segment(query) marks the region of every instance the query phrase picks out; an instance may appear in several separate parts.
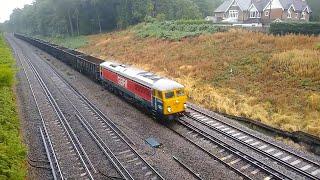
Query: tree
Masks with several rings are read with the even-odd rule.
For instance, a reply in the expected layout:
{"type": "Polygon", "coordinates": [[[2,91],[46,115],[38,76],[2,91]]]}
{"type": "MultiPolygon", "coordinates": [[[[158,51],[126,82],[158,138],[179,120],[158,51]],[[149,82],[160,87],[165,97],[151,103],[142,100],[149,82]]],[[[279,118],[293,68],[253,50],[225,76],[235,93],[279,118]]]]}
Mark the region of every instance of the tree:
{"type": "Polygon", "coordinates": [[[162,20],[189,19],[193,19],[202,18],[202,16],[212,10],[203,10],[203,8],[210,7],[211,0],[126,0],[35,0],[32,5],[27,5],[21,9],[15,9],[11,15],[10,20],[6,23],[4,23],[5,28],[11,31],[35,35],[53,36],[60,35],[76,35],[98,33],[115,29],[116,28],[122,28],[142,22],[148,16],[157,17],[162,20]]]}

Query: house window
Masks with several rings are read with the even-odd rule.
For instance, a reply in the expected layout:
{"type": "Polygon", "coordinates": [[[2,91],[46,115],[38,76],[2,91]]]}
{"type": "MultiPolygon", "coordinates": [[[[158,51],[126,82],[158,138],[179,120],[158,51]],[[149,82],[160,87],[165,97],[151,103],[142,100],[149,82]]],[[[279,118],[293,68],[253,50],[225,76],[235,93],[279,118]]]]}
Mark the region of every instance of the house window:
{"type": "Polygon", "coordinates": [[[297,20],[298,16],[298,13],[295,13],[295,17],[297,20]]]}
{"type": "Polygon", "coordinates": [[[250,18],[260,18],[260,12],[256,11],[250,11],[250,18]]]}
{"type": "Polygon", "coordinates": [[[265,11],[265,16],[269,17],[267,16],[269,16],[269,11],[265,11]]]}
{"type": "Polygon", "coordinates": [[[301,17],[301,19],[305,19],[305,14],[306,16],[305,12],[302,12],[301,17]]]}
{"type": "Polygon", "coordinates": [[[229,16],[230,18],[237,19],[238,17],[238,11],[236,10],[230,10],[229,12],[229,16]]]}

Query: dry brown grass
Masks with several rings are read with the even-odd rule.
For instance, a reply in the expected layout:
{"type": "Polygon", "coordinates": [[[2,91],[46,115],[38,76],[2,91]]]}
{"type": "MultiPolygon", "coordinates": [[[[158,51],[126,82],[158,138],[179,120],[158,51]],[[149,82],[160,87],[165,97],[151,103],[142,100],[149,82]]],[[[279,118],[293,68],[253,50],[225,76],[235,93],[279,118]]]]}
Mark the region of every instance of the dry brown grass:
{"type": "Polygon", "coordinates": [[[248,117],[278,128],[291,131],[302,130],[320,137],[320,75],[319,50],[316,45],[320,42],[320,37],[313,37],[298,35],[276,36],[239,30],[235,30],[192,38],[187,38],[177,42],[149,38],[143,39],[137,38],[131,30],[119,32],[90,36],[90,44],[80,49],[85,52],[106,59],[116,59],[124,63],[133,64],[137,66],[175,79],[185,85],[189,92],[190,100],[211,109],[235,115],[248,117]]]}

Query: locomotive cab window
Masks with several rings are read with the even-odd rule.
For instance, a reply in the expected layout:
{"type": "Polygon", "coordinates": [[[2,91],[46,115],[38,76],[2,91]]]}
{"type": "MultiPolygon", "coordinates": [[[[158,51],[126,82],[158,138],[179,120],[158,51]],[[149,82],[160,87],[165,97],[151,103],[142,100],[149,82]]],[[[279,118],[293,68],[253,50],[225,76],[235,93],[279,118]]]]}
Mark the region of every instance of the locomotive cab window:
{"type": "Polygon", "coordinates": [[[163,98],[162,93],[161,91],[154,90],[153,93],[154,96],[160,99],[162,99],[163,98]]]}
{"type": "Polygon", "coordinates": [[[175,97],[174,96],[174,91],[170,91],[165,93],[165,98],[168,99],[175,97]]]}
{"type": "Polygon", "coordinates": [[[186,95],[185,94],[185,93],[183,89],[179,89],[181,90],[177,90],[176,93],[178,97],[186,95]]]}

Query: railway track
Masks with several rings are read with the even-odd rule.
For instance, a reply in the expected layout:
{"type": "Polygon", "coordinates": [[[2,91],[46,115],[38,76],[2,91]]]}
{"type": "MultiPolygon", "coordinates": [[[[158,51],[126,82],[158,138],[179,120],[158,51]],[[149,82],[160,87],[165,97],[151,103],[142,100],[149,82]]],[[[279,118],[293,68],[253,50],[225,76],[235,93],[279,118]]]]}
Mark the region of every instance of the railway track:
{"type": "MultiPolygon", "coordinates": [[[[173,130],[178,134],[241,176],[246,179],[320,179],[320,166],[318,163],[308,159],[298,154],[285,149],[275,144],[253,135],[239,128],[194,108],[191,107],[187,110],[191,113],[178,121],[180,128],[173,130]],[[212,135],[213,132],[221,135],[229,140],[225,142],[220,140],[212,135]],[[264,159],[253,157],[243,149],[249,149],[249,151],[260,155],[264,159]],[[232,141],[244,148],[240,150],[227,143],[229,141],[232,141]],[[280,166],[285,168],[280,170],[275,168],[280,166]],[[204,127],[209,133],[198,126],[204,127]],[[277,165],[272,167],[272,163],[277,165]]],[[[64,96],[64,100],[59,100],[63,109],[71,108],[75,111],[74,122],[77,121],[96,143],[124,179],[163,179],[160,174],[139,155],[133,148],[129,138],[106,116],[92,103],[82,94],[78,91],[51,67],[49,71],[53,71],[54,75],[52,79],[58,90],[64,96]],[[72,107],[63,107],[68,104],[72,107]]],[[[54,167],[54,152],[49,153],[50,148],[46,148],[50,165],[54,167]]],[[[43,129],[41,130],[46,147],[50,147],[50,140],[43,129]]],[[[178,162],[196,177],[201,178],[183,163],[178,162]]],[[[82,146],[79,146],[80,151],[82,146]]]]}
{"type": "Polygon", "coordinates": [[[237,143],[238,143],[267,158],[267,160],[280,165],[284,167],[288,170],[296,174],[301,178],[312,179],[320,179],[320,167],[319,163],[308,159],[296,153],[290,151],[281,147],[275,143],[269,142],[257,136],[255,136],[243,130],[220,119],[203,112],[192,107],[189,107],[188,111],[189,115],[187,115],[188,122],[192,124],[192,121],[202,125],[203,126],[228,138],[237,143]]]}
{"type": "Polygon", "coordinates": [[[250,156],[213,136],[185,121],[184,118],[180,118],[175,125],[176,127],[170,129],[203,151],[216,160],[223,164],[230,169],[245,179],[266,179],[264,180],[273,179],[293,179],[288,176],[279,172],[275,168],[264,165],[262,161],[250,156]]]}
{"type": "Polygon", "coordinates": [[[78,114],[77,118],[95,140],[105,150],[103,151],[108,152],[111,161],[114,162],[115,166],[119,168],[119,171],[125,179],[164,179],[152,166],[145,161],[131,145],[133,143],[128,141],[129,138],[124,135],[111,120],[106,116],[82,94],[74,88],[64,79],[56,72],[57,77],[58,75],[62,81],[60,81],[61,84],[57,86],[62,88],[63,84],[68,86],[70,91],[64,91],[65,96],[72,106],[77,110],[78,114]],[[80,112],[81,109],[85,109],[91,114],[87,114],[83,112],[80,112]],[[95,118],[86,118],[90,115],[95,118]]]}
{"type": "MultiPolygon", "coordinates": [[[[57,105],[58,106],[65,110],[70,110],[64,114],[70,113],[71,109],[74,112],[76,119],[88,133],[116,169],[123,179],[165,179],[149,164],[144,160],[132,146],[132,143],[126,135],[113,123],[111,119],[106,116],[92,103],[82,94],[73,87],[51,67],[45,70],[48,74],[51,71],[55,75],[50,77],[57,89],[53,94],[59,93],[63,95],[64,98],[59,98],[57,105]]],[[[76,123],[72,119],[73,124],[76,123]]]]}
{"type": "Polygon", "coordinates": [[[78,179],[93,179],[92,175],[87,165],[88,159],[84,158],[86,154],[81,148],[81,144],[77,141],[74,140],[74,135],[71,129],[68,129],[64,121],[62,114],[59,113],[59,110],[46,88],[46,86],[36,72],[32,65],[26,57],[22,57],[18,51],[17,55],[23,70],[27,78],[28,83],[34,99],[36,103],[36,106],[40,116],[42,127],[40,127],[40,132],[46,151],[47,156],[49,160],[53,178],[56,179],[67,179],[71,178],[78,179]]]}

